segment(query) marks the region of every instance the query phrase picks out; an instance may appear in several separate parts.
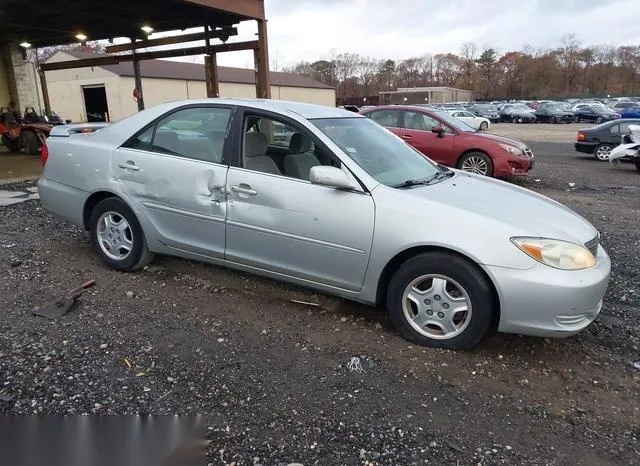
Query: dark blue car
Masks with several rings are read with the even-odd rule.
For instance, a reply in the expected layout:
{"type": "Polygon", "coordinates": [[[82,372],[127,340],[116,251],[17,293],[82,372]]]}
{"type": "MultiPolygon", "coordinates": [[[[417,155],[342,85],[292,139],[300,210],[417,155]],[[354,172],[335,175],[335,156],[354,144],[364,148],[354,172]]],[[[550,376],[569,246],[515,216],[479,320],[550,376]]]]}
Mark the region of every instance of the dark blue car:
{"type": "Polygon", "coordinates": [[[640,104],[635,106],[630,106],[620,110],[619,113],[621,118],[624,119],[628,119],[632,118],[636,119],[640,119],[640,104]]]}

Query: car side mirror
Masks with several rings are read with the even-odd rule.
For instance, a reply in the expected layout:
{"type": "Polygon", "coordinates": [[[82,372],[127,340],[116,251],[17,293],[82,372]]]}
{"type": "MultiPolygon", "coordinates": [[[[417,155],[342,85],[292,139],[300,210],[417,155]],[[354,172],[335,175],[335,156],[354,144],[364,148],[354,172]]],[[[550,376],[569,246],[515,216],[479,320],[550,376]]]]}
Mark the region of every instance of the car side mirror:
{"type": "Polygon", "coordinates": [[[348,178],[347,174],[337,167],[327,166],[313,166],[310,171],[309,179],[312,184],[322,185],[339,189],[355,189],[353,182],[348,178]]]}
{"type": "Polygon", "coordinates": [[[441,126],[433,126],[431,130],[432,132],[438,134],[438,137],[443,137],[445,132],[443,127],[441,126]]]}

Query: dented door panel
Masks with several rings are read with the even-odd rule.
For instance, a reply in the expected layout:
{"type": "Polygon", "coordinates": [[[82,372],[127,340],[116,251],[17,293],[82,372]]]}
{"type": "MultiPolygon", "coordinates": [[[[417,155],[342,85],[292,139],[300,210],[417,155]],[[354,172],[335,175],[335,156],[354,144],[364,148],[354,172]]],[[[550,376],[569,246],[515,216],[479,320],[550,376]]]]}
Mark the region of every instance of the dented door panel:
{"type": "Polygon", "coordinates": [[[133,205],[145,230],[150,227],[154,232],[160,242],[168,246],[212,257],[223,258],[225,245],[226,193],[224,188],[228,169],[226,165],[194,160],[182,157],[148,152],[134,149],[118,148],[111,157],[111,171],[115,182],[119,183],[122,191],[133,205]]]}
{"type": "Polygon", "coordinates": [[[361,288],[367,268],[373,238],[375,209],[372,197],[367,194],[343,191],[328,187],[315,185],[305,181],[232,167],[228,176],[228,209],[226,259],[231,261],[276,272],[330,286],[355,291],[361,288]]]}

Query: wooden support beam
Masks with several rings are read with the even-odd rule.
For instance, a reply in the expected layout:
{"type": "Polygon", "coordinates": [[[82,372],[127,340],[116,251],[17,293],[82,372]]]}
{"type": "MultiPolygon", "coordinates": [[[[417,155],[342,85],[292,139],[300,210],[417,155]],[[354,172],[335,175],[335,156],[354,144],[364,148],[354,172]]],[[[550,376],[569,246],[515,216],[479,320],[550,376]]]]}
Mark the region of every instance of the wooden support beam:
{"type": "Polygon", "coordinates": [[[208,98],[215,98],[219,97],[219,83],[217,67],[217,58],[215,53],[210,55],[205,56],[205,69],[206,89],[208,98]]]}
{"type": "Polygon", "coordinates": [[[140,62],[138,56],[134,53],[135,59],[133,60],[134,78],[135,86],[137,93],[136,99],[137,103],[138,111],[144,110],[144,102],[143,95],[142,82],[140,70],[140,62]]]}
{"type": "MultiPolygon", "coordinates": [[[[41,65],[41,69],[48,71],[77,68],[110,65],[134,60],[133,54],[126,55],[100,56],[95,58],[72,60],[50,63],[45,63],[41,65]]],[[[135,56],[138,61],[197,55],[204,55],[206,52],[206,46],[200,46],[181,49],[162,50],[150,52],[136,53],[135,56]]],[[[248,41],[226,44],[221,44],[210,46],[210,53],[216,53],[257,49],[259,45],[259,41],[248,41]]]]}
{"type": "Polygon", "coordinates": [[[107,53],[114,53],[164,45],[171,45],[190,42],[217,38],[225,41],[231,36],[237,35],[237,28],[226,28],[218,30],[201,32],[160,38],[107,46],[105,49],[107,53]]]}
{"type": "Polygon", "coordinates": [[[257,20],[258,28],[258,48],[254,50],[254,59],[256,70],[256,97],[268,99],[271,97],[271,89],[269,71],[269,62],[267,36],[267,29],[266,20],[257,20]]]}
{"type": "Polygon", "coordinates": [[[47,84],[46,80],[45,71],[39,68],[38,72],[43,96],[44,106],[44,112],[46,116],[50,116],[51,109],[50,100],[47,84]]]}

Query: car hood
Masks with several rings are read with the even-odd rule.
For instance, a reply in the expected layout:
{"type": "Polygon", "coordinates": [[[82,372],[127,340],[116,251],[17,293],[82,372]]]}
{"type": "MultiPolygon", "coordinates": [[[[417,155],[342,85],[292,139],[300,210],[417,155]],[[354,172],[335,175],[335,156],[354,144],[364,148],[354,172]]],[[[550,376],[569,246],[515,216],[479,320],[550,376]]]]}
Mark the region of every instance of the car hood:
{"type": "MultiPolygon", "coordinates": [[[[455,170],[455,176],[438,184],[404,190],[407,194],[446,206],[453,209],[471,214],[470,219],[474,216],[497,222],[505,226],[508,235],[520,235],[558,239],[583,244],[595,237],[598,232],[587,220],[567,207],[551,199],[529,190],[512,184],[483,176],[470,174],[455,170]]],[[[469,224],[470,232],[474,230],[474,226],[469,224]]]]}
{"type": "Polygon", "coordinates": [[[489,133],[477,133],[479,132],[473,133],[475,137],[482,138],[493,141],[497,143],[508,144],[516,147],[521,149],[525,149],[528,147],[523,142],[513,139],[489,133]]]}

